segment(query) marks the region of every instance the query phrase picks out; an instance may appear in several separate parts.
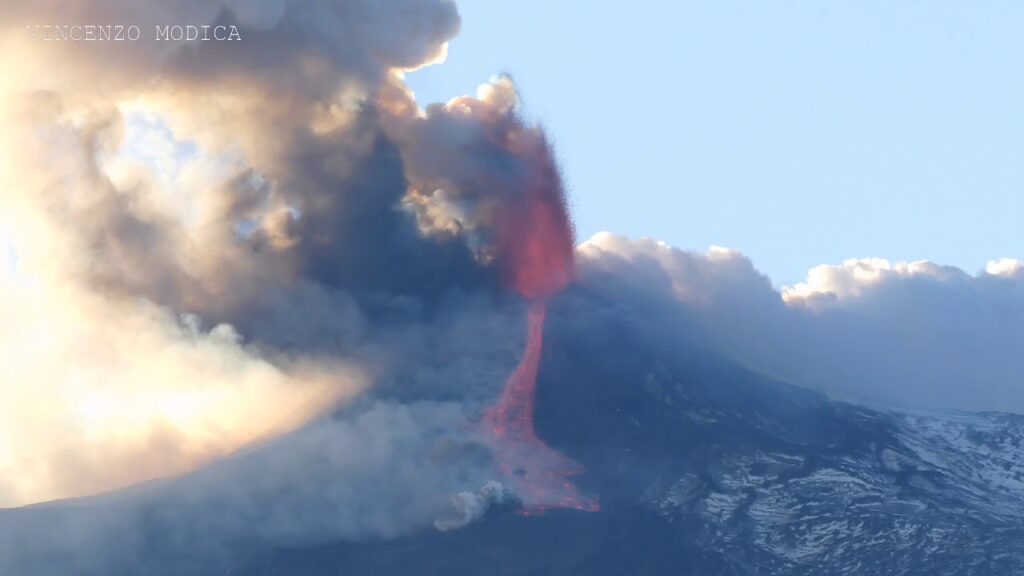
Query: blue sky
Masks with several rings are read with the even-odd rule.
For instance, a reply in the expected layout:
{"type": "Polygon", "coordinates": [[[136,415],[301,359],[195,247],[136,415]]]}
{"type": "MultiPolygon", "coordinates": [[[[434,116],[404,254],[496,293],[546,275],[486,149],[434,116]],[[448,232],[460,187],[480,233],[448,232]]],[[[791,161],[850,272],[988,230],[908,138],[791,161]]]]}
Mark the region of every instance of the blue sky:
{"type": "Polygon", "coordinates": [[[1024,3],[1005,1],[738,1],[620,2],[461,0],[462,28],[446,63],[410,75],[408,81],[423,103],[474,91],[476,86],[501,70],[512,74],[521,88],[528,115],[545,123],[555,143],[571,194],[580,239],[602,230],[657,238],[679,247],[702,250],[715,243],[744,251],[777,285],[801,281],[810,266],[875,255],[895,260],[929,259],[975,272],[993,258],[1023,256],[1021,218],[1024,209],[1024,81],[1024,3]]]}

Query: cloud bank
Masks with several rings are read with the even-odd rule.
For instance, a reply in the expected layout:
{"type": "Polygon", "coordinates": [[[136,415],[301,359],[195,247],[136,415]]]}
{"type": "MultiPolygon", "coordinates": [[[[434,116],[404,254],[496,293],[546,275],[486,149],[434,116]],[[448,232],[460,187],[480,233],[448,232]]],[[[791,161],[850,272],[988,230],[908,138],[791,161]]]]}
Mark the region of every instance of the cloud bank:
{"type": "Polygon", "coordinates": [[[636,302],[648,299],[644,309],[663,307],[676,312],[679,323],[715,349],[750,366],[796,384],[826,391],[843,399],[916,409],[990,410],[1024,412],[1024,302],[1024,266],[1011,258],[991,262],[977,275],[929,262],[891,263],[882,259],[849,260],[839,265],[822,265],[811,270],[805,282],[779,290],[740,252],[716,247],[704,254],[682,251],[652,240],[634,240],[604,232],[580,246],[582,282],[612,299],[636,302]]]}

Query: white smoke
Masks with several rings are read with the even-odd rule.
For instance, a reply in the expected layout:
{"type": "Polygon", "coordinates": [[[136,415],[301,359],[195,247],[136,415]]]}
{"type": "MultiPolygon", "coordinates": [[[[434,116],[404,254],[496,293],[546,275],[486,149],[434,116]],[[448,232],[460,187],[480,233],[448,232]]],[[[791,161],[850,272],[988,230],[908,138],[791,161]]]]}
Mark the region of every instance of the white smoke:
{"type": "Polygon", "coordinates": [[[462,528],[480,519],[494,506],[501,505],[511,501],[514,497],[510,491],[500,482],[491,480],[482,486],[478,492],[463,491],[451,496],[451,503],[457,516],[448,518],[439,518],[433,523],[437,529],[443,531],[449,531],[462,528]]]}

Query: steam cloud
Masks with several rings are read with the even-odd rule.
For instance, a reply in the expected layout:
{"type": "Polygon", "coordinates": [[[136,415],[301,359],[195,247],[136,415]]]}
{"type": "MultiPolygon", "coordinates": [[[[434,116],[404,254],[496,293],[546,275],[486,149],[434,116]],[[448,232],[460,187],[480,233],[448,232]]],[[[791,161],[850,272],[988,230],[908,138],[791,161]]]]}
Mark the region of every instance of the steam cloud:
{"type": "Polygon", "coordinates": [[[477,492],[464,491],[452,496],[451,500],[453,508],[460,516],[452,518],[442,518],[435,520],[435,527],[443,532],[461,528],[483,517],[492,506],[504,504],[513,498],[512,494],[498,481],[489,481],[477,492]]]}

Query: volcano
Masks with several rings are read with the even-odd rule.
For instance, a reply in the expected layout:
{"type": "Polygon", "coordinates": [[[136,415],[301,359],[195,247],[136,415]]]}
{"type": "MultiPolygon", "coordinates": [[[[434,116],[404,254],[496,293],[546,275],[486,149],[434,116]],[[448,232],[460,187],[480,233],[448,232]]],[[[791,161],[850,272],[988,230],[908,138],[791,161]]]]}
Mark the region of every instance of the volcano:
{"type": "MultiPolygon", "coordinates": [[[[928,415],[881,411],[839,402],[752,371],[703,346],[701,334],[692,328],[653,329],[636,310],[621,314],[583,287],[571,287],[549,303],[546,340],[537,339],[509,383],[513,399],[537,376],[534,428],[525,424],[494,433],[515,446],[523,443],[530,459],[550,458],[544,471],[573,471],[569,463],[536,446],[534,433],[586,468],[585,489],[601,496],[601,511],[589,513],[558,507],[540,515],[522,515],[513,508],[499,508],[460,530],[441,533],[430,526],[391,538],[289,542],[216,531],[224,520],[205,505],[184,517],[169,512],[190,508],[187,477],[147,489],[126,525],[109,535],[120,545],[89,554],[104,554],[101,572],[67,570],[74,541],[53,542],[56,526],[80,526],[102,531],[126,504],[103,497],[0,512],[0,528],[18,547],[0,549],[0,559],[14,560],[34,574],[206,574],[315,576],[340,573],[431,574],[733,574],[891,574],[904,575],[1015,574],[1024,570],[1024,505],[1017,491],[1024,453],[1024,417],[1005,414],[928,415]]],[[[582,496],[529,468],[524,471],[546,501],[550,494],[582,496]]],[[[491,411],[492,422],[528,422],[529,406],[509,400],[496,405],[510,409],[502,415],[491,411]]],[[[264,505],[290,503],[292,495],[281,491],[264,505]]],[[[529,317],[537,333],[544,316],[536,311],[529,317]]]]}
{"type": "Polygon", "coordinates": [[[605,304],[584,289],[572,289],[551,304],[545,354],[539,368],[535,422],[538,433],[586,467],[586,486],[601,495],[601,512],[585,513],[565,508],[534,517],[499,511],[459,532],[421,533],[391,541],[363,544],[337,543],[266,551],[242,573],[326,575],[326,566],[343,567],[354,574],[377,570],[394,574],[474,574],[705,575],[830,574],[903,575],[1014,574],[1024,572],[1024,503],[1014,489],[1024,456],[1024,417],[1002,414],[925,415],[876,410],[837,401],[752,371],[705,347],[694,329],[654,330],[628,315],[592,313],[605,304]]]}

